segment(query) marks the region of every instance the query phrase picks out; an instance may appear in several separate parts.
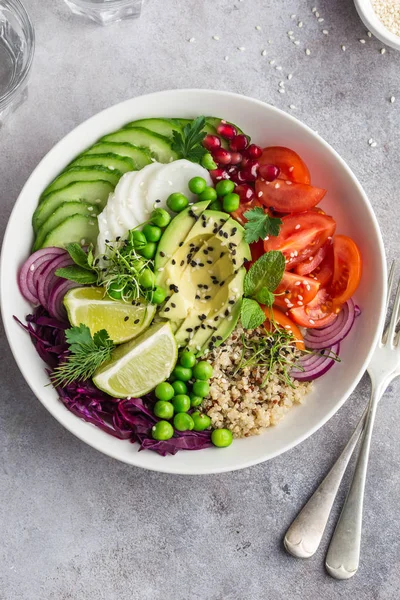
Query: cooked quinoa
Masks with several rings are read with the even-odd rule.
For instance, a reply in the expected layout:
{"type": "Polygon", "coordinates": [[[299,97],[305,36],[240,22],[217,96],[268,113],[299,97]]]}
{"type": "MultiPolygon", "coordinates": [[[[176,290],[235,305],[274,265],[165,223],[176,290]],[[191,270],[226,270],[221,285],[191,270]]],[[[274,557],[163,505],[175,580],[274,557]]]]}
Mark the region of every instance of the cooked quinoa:
{"type": "Polygon", "coordinates": [[[287,375],[291,363],[294,363],[301,353],[291,345],[283,350],[285,363],[274,362],[272,368],[262,365],[256,364],[239,367],[245,361],[251,358],[255,351],[248,347],[257,343],[261,335],[265,339],[266,334],[265,329],[245,330],[239,325],[225,343],[208,354],[207,358],[212,364],[214,371],[210,384],[210,394],[203,405],[215,428],[229,428],[237,438],[261,434],[266,427],[277,424],[294,404],[301,403],[313,384],[296,381],[287,375]],[[243,346],[245,341],[247,348],[243,346]]]}

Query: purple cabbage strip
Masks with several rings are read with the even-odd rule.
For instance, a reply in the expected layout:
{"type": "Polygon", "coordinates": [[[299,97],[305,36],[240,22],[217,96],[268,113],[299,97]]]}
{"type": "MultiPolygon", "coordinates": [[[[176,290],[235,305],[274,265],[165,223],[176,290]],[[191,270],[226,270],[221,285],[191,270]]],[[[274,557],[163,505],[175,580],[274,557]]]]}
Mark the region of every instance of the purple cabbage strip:
{"type": "MultiPolygon", "coordinates": [[[[164,441],[153,440],[151,433],[152,426],[159,420],[150,409],[153,403],[152,398],[115,399],[96,388],[91,381],[83,381],[70,384],[64,387],[56,388],[60,398],[65,407],[78,417],[94,425],[109,434],[121,440],[129,439],[132,443],[137,442],[141,445],[139,450],[149,449],[163,456],[170,454],[174,455],[180,450],[197,450],[212,447],[211,431],[196,432],[192,431],[182,432],[175,432],[174,438],[164,441]]],[[[68,350],[64,331],[70,326],[50,316],[44,308],[40,306],[31,314],[26,317],[26,326],[14,316],[16,321],[28,332],[39,355],[50,368],[49,373],[66,357],[68,350]]]]}

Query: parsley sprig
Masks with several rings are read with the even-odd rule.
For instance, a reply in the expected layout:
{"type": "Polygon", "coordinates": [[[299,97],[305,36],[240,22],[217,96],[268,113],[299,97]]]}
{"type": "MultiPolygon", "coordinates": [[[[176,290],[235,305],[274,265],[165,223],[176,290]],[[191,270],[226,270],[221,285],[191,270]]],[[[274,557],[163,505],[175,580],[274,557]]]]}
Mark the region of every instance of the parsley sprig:
{"type": "Polygon", "coordinates": [[[61,386],[65,386],[75,381],[90,379],[102,364],[111,357],[112,350],[116,347],[105,329],[101,330],[95,333],[92,338],[89,328],[81,323],[79,326],[72,327],[65,332],[70,354],[66,357],[65,361],[59,364],[54,370],[51,376],[52,384],[56,387],[61,386]]]}
{"type": "Polygon", "coordinates": [[[278,236],[282,222],[280,218],[269,216],[262,207],[257,207],[245,212],[243,216],[247,219],[247,221],[244,226],[245,230],[245,241],[248,243],[256,242],[260,239],[264,240],[268,236],[278,236]]]}
{"type": "Polygon", "coordinates": [[[172,148],[181,158],[185,158],[193,162],[200,163],[207,150],[201,145],[206,135],[204,128],[206,124],[205,116],[199,116],[190,123],[186,124],[181,132],[175,130],[173,133],[173,137],[172,148]]]}

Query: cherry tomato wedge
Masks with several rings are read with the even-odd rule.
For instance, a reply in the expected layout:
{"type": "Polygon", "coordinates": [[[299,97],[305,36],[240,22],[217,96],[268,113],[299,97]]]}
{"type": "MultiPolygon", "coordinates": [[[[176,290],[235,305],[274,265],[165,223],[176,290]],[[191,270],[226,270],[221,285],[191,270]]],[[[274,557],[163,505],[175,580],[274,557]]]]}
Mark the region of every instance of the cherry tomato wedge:
{"type": "Polygon", "coordinates": [[[327,287],[332,278],[333,274],[334,261],[333,260],[333,246],[331,243],[328,247],[326,255],[322,262],[316,268],[309,276],[313,278],[319,282],[321,287],[327,287]]]}
{"type": "Polygon", "coordinates": [[[355,242],[349,237],[342,235],[338,235],[334,237],[333,248],[333,258],[334,262],[333,275],[329,290],[333,300],[333,305],[334,309],[340,308],[355,292],[360,282],[362,270],[362,261],[360,252],[355,242]]]}
{"type": "Polygon", "coordinates": [[[285,271],[282,279],[279,285],[275,291],[275,305],[283,309],[287,310],[291,308],[307,304],[315,298],[320,287],[320,284],[312,278],[301,276],[291,272],[285,271]]]}
{"type": "Polygon", "coordinates": [[[333,218],[327,215],[323,215],[312,211],[307,211],[302,213],[293,215],[289,215],[282,218],[282,224],[279,235],[275,237],[271,236],[263,242],[265,251],[274,250],[280,250],[284,255],[287,262],[286,268],[290,270],[296,265],[313,257],[318,249],[324,245],[325,243],[335,232],[336,224],[333,218]]]}
{"type": "Polygon", "coordinates": [[[312,260],[307,260],[297,265],[294,270],[296,274],[303,275],[307,275],[313,272],[324,259],[327,253],[328,249],[332,242],[327,241],[322,247],[318,249],[314,256],[313,255],[312,260]]]}
{"type": "Polygon", "coordinates": [[[268,331],[273,331],[273,325],[276,324],[289,331],[292,333],[296,341],[296,345],[297,349],[301,350],[305,350],[305,346],[303,337],[299,329],[295,323],[283,312],[279,309],[275,308],[264,307],[264,311],[267,319],[264,324],[265,329],[268,331]]]}
{"type": "Polygon", "coordinates": [[[313,300],[308,305],[289,310],[289,316],[299,325],[308,328],[319,328],[327,326],[335,320],[337,316],[337,312],[333,312],[332,300],[330,294],[325,288],[321,288],[313,300]]]}
{"type": "Polygon", "coordinates": [[[311,182],[310,173],[306,165],[299,155],[289,148],[277,146],[272,146],[264,149],[259,161],[260,164],[269,164],[277,166],[280,170],[279,178],[293,182],[308,184],[311,182]]]}
{"type": "Polygon", "coordinates": [[[311,209],[320,202],[326,193],[325,189],[315,187],[301,183],[293,183],[285,181],[279,179],[272,182],[268,182],[259,178],[256,182],[256,194],[260,201],[267,207],[282,213],[299,213],[311,209]]]}
{"type": "Polygon", "coordinates": [[[259,240],[250,244],[250,249],[251,251],[252,261],[245,264],[246,268],[248,268],[256,261],[265,253],[264,248],[263,240],[259,239],[259,240]]]}

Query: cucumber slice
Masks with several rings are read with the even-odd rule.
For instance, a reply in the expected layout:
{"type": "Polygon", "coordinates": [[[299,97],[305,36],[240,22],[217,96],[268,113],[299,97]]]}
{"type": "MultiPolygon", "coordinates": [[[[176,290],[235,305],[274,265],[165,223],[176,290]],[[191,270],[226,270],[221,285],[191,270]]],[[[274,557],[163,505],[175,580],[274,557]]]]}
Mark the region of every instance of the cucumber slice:
{"type": "Polygon", "coordinates": [[[174,131],[182,131],[182,126],[168,119],[162,119],[151,118],[147,119],[143,119],[131,122],[126,125],[125,128],[140,127],[156,133],[165,137],[172,138],[174,131]]]}
{"type": "Polygon", "coordinates": [[[101,166],[85,167],[77,166],[69,168],[60,174],[44,191],[41,196],[40,202],[50,193],[56,190],[63,188],[71,183],[79,181],[94,181],[99,178],[103,181],[108,181],[115,187],[122,175],[122,173],[115,170],[113,171],[105,167],[101,166]]]}
{"type": "Polygon", "coordinates": [[[114,187],[109,181],[96,180],[98,181],[89,181],[72,183],[61,189],[50,193],[46,197],[39,205],[35,211],[33,217],[33,228],[36,233],[44,223],[62,203],[66,202],[79,201],[97,206],[98,210],[103,210],[109,195],[113,191],[114,187]]]}
{"type": "Polygon", "coordinates": [[[99,154],[94,154],[84,155],[76,159],[70,166],[71,167],[82,166],[80,167],[102,166],[112,170],[118,171],[123,174],[129,171],[137,171],[135,163],[130,157],[109,153],[99,154]]]}
{"type": "Polygon", "coordinates": [[[73,202],[63,202],[43,224],[38,231],[36,239],[32,250],[35,251],[41,248],[47,235],[69,217],[74,215],[79,214],[96,219],[99,212],[97,207],[78,201],[73,202]]]}
{"type": "Polygon", "coordinates": [[[122,129],[106,136],[99,141],[106,142],[117,142],[128,143],[148,149],[157,161],[163,163],[167,163],[177,159],[177,154],[172,150],[169,139],[163,136],[139,127],[122,129]]]}
{"type": "Polygon", "coordinates": [[[135,170],[139,170],[151,162],[151,153],[146,149],[137,147],[129,143],[101,142],[95,144],[79,156],[78,159],[85,156],[95,154],[106,154],[111,153],[132,159],[135,165],[135,170]]]}
{"type": "Polygon", "coordinates": [[[81,245],[90,244],[95,244],[98,233],[98,224],[96,218],[86,216],[84,215],[76,214],[69,217],[62,222],[45,237],[42,247],[65,247],[66,244],[76,242],[80,243],[81,245]]]}

